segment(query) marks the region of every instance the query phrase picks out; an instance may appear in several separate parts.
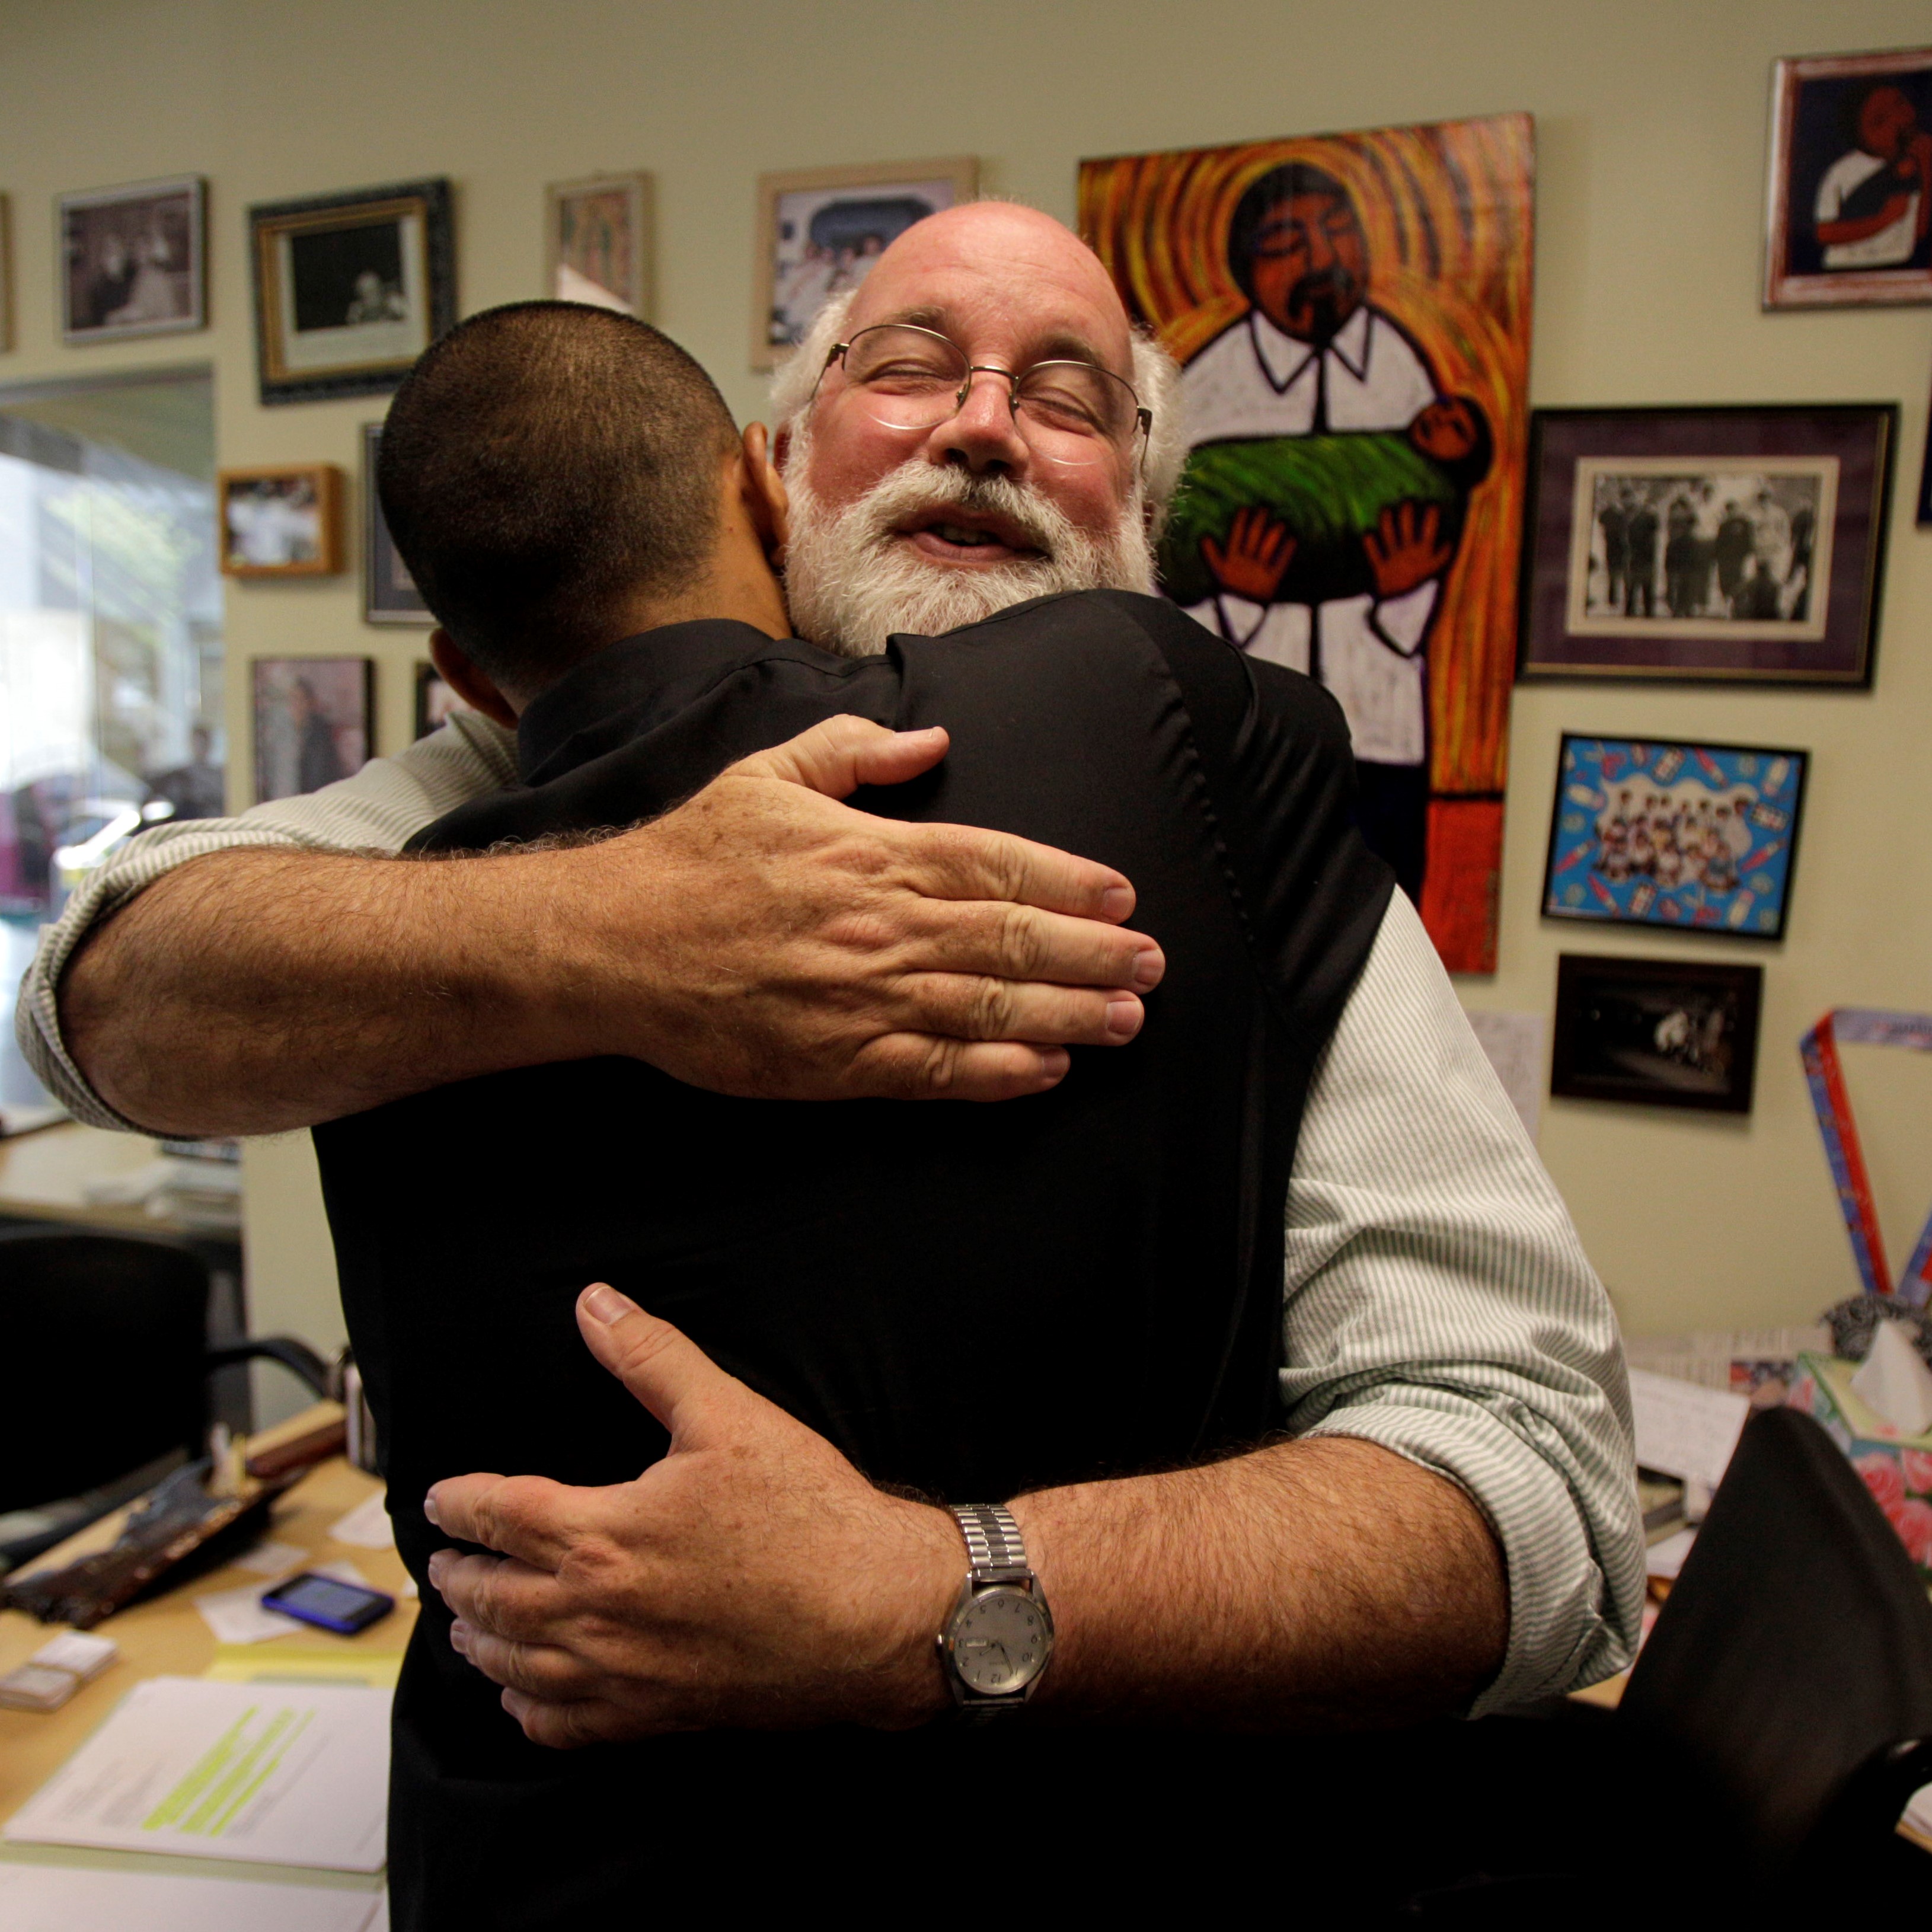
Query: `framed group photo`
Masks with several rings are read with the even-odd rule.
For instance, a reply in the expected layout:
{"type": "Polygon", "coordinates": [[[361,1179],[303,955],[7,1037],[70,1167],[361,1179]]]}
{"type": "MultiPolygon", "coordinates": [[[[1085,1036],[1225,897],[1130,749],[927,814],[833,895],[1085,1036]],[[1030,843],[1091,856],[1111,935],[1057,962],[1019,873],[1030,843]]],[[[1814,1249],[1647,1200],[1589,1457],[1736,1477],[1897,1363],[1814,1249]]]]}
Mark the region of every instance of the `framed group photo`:
{"type": "Polygon", "coordinates": [[[1620,677],[1868,687],[1870,682],[1898,406],[1880,404],[1538,410],[1532,418],[1526,538],[1523,554],[1518,676],[1620,677]]]}
{"type": "Polygon", "coordinates": [[[418,356],[455,321],[454,250],[450,184],[437,178],[251,208],[250,220],[260,400],[266,405],[387,392],[396,387],[418,356]]]}
{"type": "Polygon", "coordinates": [[[377,487],[377,466],[382,424],[370,422],[362,428],[364,619],[370,624],[431,626],[434,621],[408,568],[397,551],[382,511],[377,487]]]}
{"type": "Polygon", "coordinates": [[[238,578],[292,578],[334,574],[343,568],[341,538],[341,471],[331,464],[223,470],[217,481],[220,520],[219,565],[223,574],[238,578]]]}
{"type": "Polygon", "coordinates": [[[1773,72],[1763,304],[1767,309],[1932,302],[1932,46],[1914,50],[1778,60],[1773,72]]]}
{"type": "Polygon", "coordinates": [[[824,302],[858,287],[887,245],[917,220],[974,197],[978,191],[978,163],[970,157],[926,161],[766,174],[760,177],[751,346],[752,368],[770,370],[802,340],[824,302]]]}
{"type": "Polygon", "coordinates": [[[550,298],[604,307],[640,319],[648,319],[652,304],[652,209],[650,176],[635,172],[552,185],[546,190],[545,293],[550,298]]]}
{"type": "Polygon", "coordinates": [[[1809,758],[1803,750],[1564,734],[1562,740],[1541,909],[1546,917],[1651,926],[1714,934],[1778,940],[1784,936],[1809,758]]]}
{"type": "Polygon", "coordinates": [[[256,803],[312,792],[358,771],[371,755],[374,664],[369,658],[255,658],[251,664],[256,803]]]}
{"type": "Polygon", "coordinates": [[[1763,973],[1759,966],[1564,954],[1559,956],[1550,1090],[1553,1096],[1743,1114],[1752,1108],[1763,973]]]}
{"type": "Polygon", "coordinates": [[[206,327],[205,181],[200,176],[179,176],[60,196],[57,202],[58,272],[63,341],[78,344],[193,331],[206,327]]]}

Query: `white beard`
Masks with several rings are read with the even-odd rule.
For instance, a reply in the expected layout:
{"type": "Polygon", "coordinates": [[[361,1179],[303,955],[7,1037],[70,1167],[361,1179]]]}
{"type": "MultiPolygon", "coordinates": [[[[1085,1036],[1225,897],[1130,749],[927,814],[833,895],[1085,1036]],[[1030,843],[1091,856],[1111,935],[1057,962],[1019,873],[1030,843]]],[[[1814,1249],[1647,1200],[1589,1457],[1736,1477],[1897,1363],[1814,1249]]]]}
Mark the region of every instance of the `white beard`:
{"type": "Polygon", "coordinates": [[[856,658],[882,654],[892,632],[934,635],[980,621],[1016,604],[1041,596],[1100,588],[1151,593],[1155,580],[1154,556],[1138,483],[1112,531],[1099,538],[1081,531],[1045,494],[1001,477],[974,478],[964,470],[908,461],[854,502],[836,511],[826,507],[806,481],[811,454],[807,435],[796,434],[786,478],[790,501],[790,532],[784,564],[785,586],[794,633],[828,650],[856,658]],[[896,533],[916,515],[947,508],[972,508],[1006,520],[1042,554],[986,566],[947,566],[926,556],[896,533]]]}

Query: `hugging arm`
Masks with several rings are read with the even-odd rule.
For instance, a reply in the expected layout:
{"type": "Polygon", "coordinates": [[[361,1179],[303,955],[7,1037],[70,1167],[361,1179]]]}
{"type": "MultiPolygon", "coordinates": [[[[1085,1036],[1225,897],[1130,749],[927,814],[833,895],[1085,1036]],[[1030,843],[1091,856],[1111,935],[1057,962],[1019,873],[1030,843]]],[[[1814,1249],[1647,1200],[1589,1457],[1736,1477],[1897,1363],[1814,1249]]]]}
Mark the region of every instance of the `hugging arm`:
{"type": "Polygon", "coordinates": [[[507,778],[482,728],[466,725],[473,753],[459,772],[384,771],[213,829],[183,826],[163,854],[133,852],[122,866],[132,898],[108,878],[47,940],[22,992],[22,1042],[62,1096],[100,1123],[180,1133],[262,1133],[309,1125],[448,1082],[510,1067],[602,1054],[628,1054],[717,1091],[780,1097],[1010,1097],[1052,1086],[1066,1070],[1066,1044],[1124,1042],[1140,1024],[1138,993],[1160,977],[1159,949],[1118,925],[1132,908],[1132,888],[1113,870],[1000,834],[878,820],[836,802],[861,784],[903,781],[944,754],[944,734],[899,734],[842,718],[733,767],[681,807],[647,825],[592,845],[431,862],[392,856],[423,824],[507,778]],[[346,831],[388,850],[327,850],[346,831]],[[182,860],[148,882],[156,857],[182,860]]]}

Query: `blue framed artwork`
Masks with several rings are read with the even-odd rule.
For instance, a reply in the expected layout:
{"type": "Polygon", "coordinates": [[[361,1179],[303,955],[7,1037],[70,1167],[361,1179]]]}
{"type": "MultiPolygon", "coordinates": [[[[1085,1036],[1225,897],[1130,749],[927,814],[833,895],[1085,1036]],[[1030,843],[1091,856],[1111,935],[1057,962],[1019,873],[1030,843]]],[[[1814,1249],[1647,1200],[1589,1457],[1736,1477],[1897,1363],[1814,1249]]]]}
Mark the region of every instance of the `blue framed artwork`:
{"type": "Polygon", "coordinates": [[[1669,928],[1706,934],[1777,940],[1785,932],[1809,757],[1804,750],[1594,736],[1563,734],[1544,890],[1543,912],[1548,917],[1669,928]]]}

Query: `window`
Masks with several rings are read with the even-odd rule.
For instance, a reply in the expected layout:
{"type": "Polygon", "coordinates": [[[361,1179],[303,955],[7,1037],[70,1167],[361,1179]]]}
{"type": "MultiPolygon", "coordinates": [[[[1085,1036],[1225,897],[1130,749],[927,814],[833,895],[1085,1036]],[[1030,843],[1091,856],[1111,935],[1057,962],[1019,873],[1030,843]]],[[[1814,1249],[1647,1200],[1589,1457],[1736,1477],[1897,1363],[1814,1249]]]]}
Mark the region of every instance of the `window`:
{"type": "MultiPolygon", "coordinates": [[[[221,608],[215,548],[212,380],[200,371],[0,391],[0,927],[4,927],[7,1001],[32,953],[36,932],[92,868],[137,828],[164,819],[218,815],[224,808],[221,608]]],[[[8,1028],[0,1058],[0,1102],[30,1100],[8,1028]]]]}

